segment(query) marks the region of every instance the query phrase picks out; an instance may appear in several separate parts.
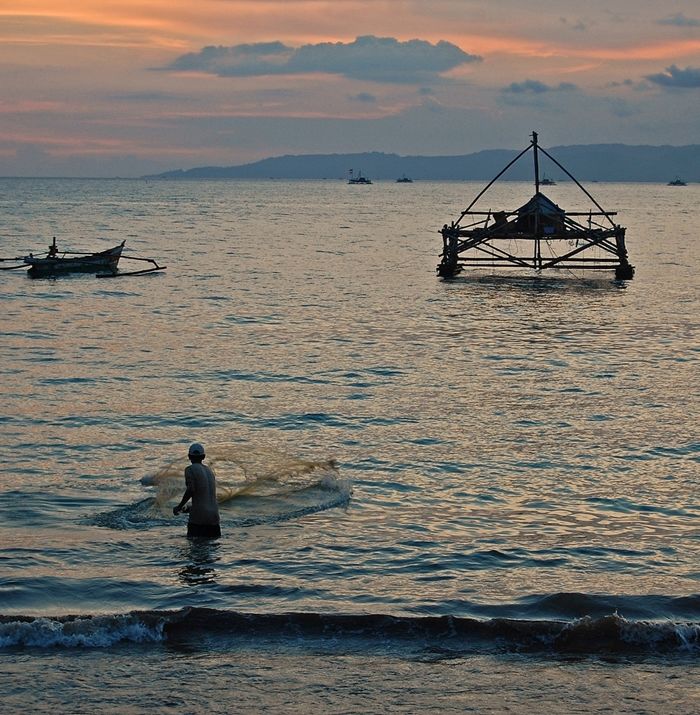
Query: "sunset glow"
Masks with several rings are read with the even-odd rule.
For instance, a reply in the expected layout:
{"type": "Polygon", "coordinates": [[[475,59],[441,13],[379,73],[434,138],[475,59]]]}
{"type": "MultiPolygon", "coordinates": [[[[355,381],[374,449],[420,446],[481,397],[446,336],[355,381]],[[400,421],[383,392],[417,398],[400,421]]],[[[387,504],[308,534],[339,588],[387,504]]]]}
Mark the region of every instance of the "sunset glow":
{"type": "Polygon", "coordinates": [[[104,153],[103,172],[110,174],[108,158],[122,150],[134,158],[134,175],[148,168],[156,131],[159,157],[152,170],[178,167],[184,155],[196,163],[234,164],[276,152],[361,151],[371,149],[413,154],[464,153],[485,148],[518,145],[534,125],[541,128],[550,143],[620,142],[685,144],[700,141],[700,129],[693,117],[700,86],[700,12],[676,2],[668,13],[649,0],[587,3],[504,0],[490,7],[477,2],[385,0],[230,0],[73,1],[9,0],[0,9],[0,69],[4,90],[0,113],[0,150],[5,160],[3,174],[25,174],[21,158],[27,149],[44,154],[47,173],[92,174],[96,169],[69,158],[104,153]],[[299,128],[304,119],[329,123],[329,138],[335,121],[357,122],[363,131],[339,131],[336,141],[318,147],[315,128],[299,128]],[[521,93],[515,108],[505,91],[512,85],[556,90],[561,82],[571,83],[570,92],[521,93]],[[274,128],[241,124],[239,120],[257,117],[277,120],[274,128]],[[686,122],[665,123],[669,101],[686,122]],[[610,114],[612,103],[626,103],[626,117],[610,114]],[[294,123],[294,140],[286,141],[285,119],[294,123]],[[582,118],[578,106],[586,106],[589,116],[582,118]]]}

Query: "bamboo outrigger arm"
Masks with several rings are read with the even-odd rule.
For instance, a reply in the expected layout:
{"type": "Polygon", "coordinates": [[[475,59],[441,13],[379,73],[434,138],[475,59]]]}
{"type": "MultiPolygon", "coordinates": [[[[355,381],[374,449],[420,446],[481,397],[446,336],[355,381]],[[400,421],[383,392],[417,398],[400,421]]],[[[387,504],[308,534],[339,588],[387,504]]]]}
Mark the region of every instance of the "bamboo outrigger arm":
{"type": "Polygon", "coordinates": [[[141,270],[123,272],[119,271],[107,273],[97,273],[95,277],[102,278],[111,278],[142,275],[159,271],[165,270],[168,266],[161,266],[153,259],[152,259],[121,255],[121,259],[140,261],[151,263],[154,267],[141,270]]]}

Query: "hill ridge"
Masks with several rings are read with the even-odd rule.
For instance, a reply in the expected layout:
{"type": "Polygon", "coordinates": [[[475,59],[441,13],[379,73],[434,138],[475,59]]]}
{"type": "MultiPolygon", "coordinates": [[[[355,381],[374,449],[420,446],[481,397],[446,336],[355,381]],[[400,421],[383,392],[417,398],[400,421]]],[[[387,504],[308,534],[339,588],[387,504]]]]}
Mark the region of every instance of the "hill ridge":
{"type": "MultiPolygon", "coordinates": [[[[205,166],[168,171],[143,177],[150,179],[341,179],[347,178],[350,168],[376,180],[393,180],[405,174],[416,180],[489,180],[517,155],[518,150],[502,149],[487,149],[463,155],[403,155],[378,151],[346,153],[289,154],[270,157],[249,163],[230,166],[205,166]]],[[[678,176],[688,182],[700,182],[700,145],[673,146],[629,145],[618,143],[555,146],[546,149],[579,180],[596,181],[667,182],[678,176]]],[[[511,168],[503,178],[513,180],[527,180],[532,178],[532,162],[525,157],[511,168]]],[[[541,172],[555,180],[567,180],[566,175],[542,153],[540,159],[541,172]]]]}

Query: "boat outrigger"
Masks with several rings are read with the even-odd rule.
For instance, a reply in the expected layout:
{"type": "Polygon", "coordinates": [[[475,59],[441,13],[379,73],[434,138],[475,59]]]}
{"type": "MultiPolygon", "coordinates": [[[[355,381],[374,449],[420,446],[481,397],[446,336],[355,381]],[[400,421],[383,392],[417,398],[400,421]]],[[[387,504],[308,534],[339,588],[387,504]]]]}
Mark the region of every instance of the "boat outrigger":
{"type": "Polygon", "coordinates": [[[612,221],[617,212],[604,210],[579,181],[548,152],[539,146],[537,133],[533,132],[530,144],[511,161],[476,197],[454,222],[442,226],[443,249],[437,269],[438,275],[445,278],[455,277],[464,267],[481,268],[518,268],[525,269],[614,270],[616,279],[632,279],[635,268],[629,263],[625,242],[626,229],[612,221]],[[529,201],[515,210],[485,211],[473,210],[476,203],[507,170],[529,151],[533,151],[535,193],[529,201]],[[540,151],[570,178],[593,203],[597,210],[580,211],[565,211],[540,191],[539,160],[540,151]],[[524,243],[526,250],[518,250],[524,243]],[[465,219],[470,222],[463,226],[465,219]]]}
{"type": "Polygon", "coordinates": [[[33,278],[42,277],[49,277],[71,273],[80,272],[95,273],[97,277],[117,277],[131,275],[139,275],[164,270],[166,266],[161,266],[153,259],[122,255],[125,241],[111,248],[93,253],[59,250],[54,237],[45,256],[36,256],[32,253],[25,256],[12,259],[0,259],[0,261],[22,261],[22,264],[6,267],[0,267],[0,270],[12,270],[22,268],[28,268],[28,275],[33,278]],[[121,258],[128,260],[142,261],[151,263],[153,267],[141,270],[124,272],[117,270],[121,258]]]}

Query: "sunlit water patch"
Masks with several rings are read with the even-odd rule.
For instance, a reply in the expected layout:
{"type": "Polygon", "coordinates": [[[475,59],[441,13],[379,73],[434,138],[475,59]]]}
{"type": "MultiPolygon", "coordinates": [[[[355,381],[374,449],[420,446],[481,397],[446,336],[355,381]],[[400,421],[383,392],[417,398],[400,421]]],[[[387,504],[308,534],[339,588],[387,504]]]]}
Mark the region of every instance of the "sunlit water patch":
{"type": "MultiPolygon", "coordinates": [[[[0,207],[10,230],[0,233],[3,255],[24,255],[54,236],[72,251],[123,238],[135,253],[157,257],[168,271],[107,284],[90,276],[33,282],[18,270],[1,274],[0,376],[3,386],[0,492],[0,614],[5,710],[40,713],[178,711],[222,713],[239,712],[581,712],[587,697],[600,711],[693,714],[697,711],[700,559],[697,432],[700,385],[700,261],[694,220],[700,187],[599,184],[594,194],[627,226],[627,245],[637,274],[631,282],[559,272],[537,275],[477,273],[442,282],[434,273],[442,243],[437,230],[483,187],[459,182],[416,182],[409,187],[380,181],[360,192],[342,182],[0,181],[0,207]],[[185,517],[171,514],[184,488],[184,454],[192,441],[205,443],[220,485],[223,538],[201,544],[186,538],[185,517]]],[[[493,207],[523,205],[533,186],[506,181],[493,187],[493,207]]],[[[561,181],[547,192],[558,205],[587,210],[572,200],[575,187],[561,181]]]]}

